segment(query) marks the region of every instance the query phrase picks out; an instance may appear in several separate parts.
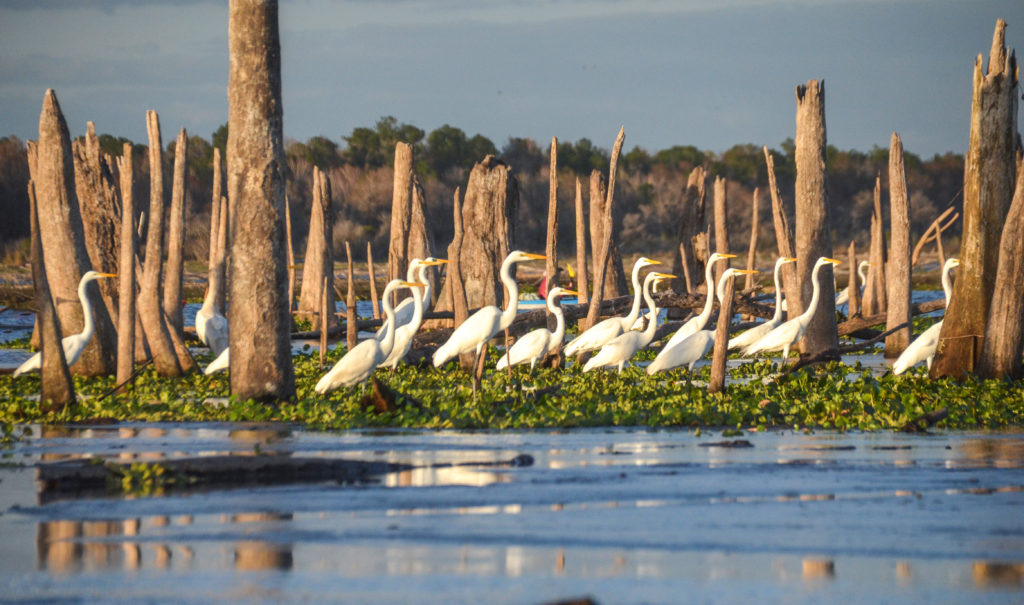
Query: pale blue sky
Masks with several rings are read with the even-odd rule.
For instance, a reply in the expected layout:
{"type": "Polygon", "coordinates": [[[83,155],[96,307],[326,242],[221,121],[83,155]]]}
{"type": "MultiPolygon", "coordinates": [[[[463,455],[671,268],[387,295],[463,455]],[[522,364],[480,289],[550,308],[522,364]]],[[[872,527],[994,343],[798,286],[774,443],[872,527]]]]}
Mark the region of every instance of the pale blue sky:
{"type": "MultiPolygon", "coordinates": [[[[740,143],[775,146],[794,133],[794,87],[812,78],[825,79],[828,140],[839,148],[864,150],[887,145],[892,131],[900,132],[907,150],[923,155],[965,150],[968,135],[972,64],[977,53],[988,53],[996,17],[1006,18],[1008,46],[1024,48],[1024,3],[1020,0],[790,0],[782,2],[763,0],[550,0],[539,2],[520,0],[282,0],[281,5],[285,135],[300,140],[321,134],[338,142],[356,126],[370,126],[386,114],[429,131],[446,123],[490,138],[500,148],[510,136],[532,137],[545,147],[552,135],[571,142],[583,137],[609,148],[620,125],[625,125],[627,149],[637,145],[653,151],[682,143],[718,152],[740,143]]],[[[0,0],[0,134],[35,139],[43,92],[55,88],[73,134],[82,134],[89,119],[99,131],[145,141],[145,110],[158,110],[167,141],[181,126],[206,138],[227,119],[227,2],[210,0],[0,0]]]]}

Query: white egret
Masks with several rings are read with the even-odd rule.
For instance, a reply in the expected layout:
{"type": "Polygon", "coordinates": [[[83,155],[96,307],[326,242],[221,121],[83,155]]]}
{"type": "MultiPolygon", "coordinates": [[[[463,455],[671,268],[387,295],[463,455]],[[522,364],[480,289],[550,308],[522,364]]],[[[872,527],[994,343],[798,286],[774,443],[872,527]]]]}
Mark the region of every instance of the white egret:
{"type": "MultiPolygon", "coordinates": [[[[862,292],[866,283],[866,279],[865,271],[872,264],[864,259],[858,265],[857,273],[860,279],[860,291],[862,292]]],[[[837,295],[835,303],[838,306],[849,303],[849,285],[837,295]]]]}
{"type": "Polygon", "coordinates": [[[621,334],[604,345],[584,366],[584,372],[597,368],[616,365],[620,374],[624,366],[639,350],[647,346],[653,338],[657,327],[657,319],[658,310],[651,293],[651,286],[659,281],[674,278],[674,275],[652,272],[646,276],[642,290],[643,296],[650,310],[649,314],[652,319],[643,332],[637,331],[628,331],[621,334]]]}
{"type": "MultiPolygon", "coordinates": [[[[429,267],[447,263],[447,260],[429,257],[426,259],[412,258],[407,271],[406,281],[426,284],[421,296],[419,304],[421,308],[421,313],[425,313],[429,310],[431,302],[431,285],[426,273],[429,267]]],[[[411,322],[414,315],[414,298],[406,298],[400,302],[394,311],[397,329],[411,322]]],[[[379,342],[383,340],[387,325],[382,324],[373,337],[379,342]]],[[[414,289],[414,293],[419,291],[414,289]]]]}
{"type": "Polygon", "coordinates": [[[203,304],[196,314],[195,319],[195,325],[197,336],[211,351],[215,356],[219,356],[229,346],[229,339],[228,322],[226,318],[216,306],[215,293],[207,286],[203,304]]]}
{"type": "Polygon", "coordinates": [[[509,305],[503,312],[495,305],[485,306],[477,311],[456,328],[447,341],[434,352],[433,361],[434,367],[439,367],[451,359],[461,354],[475,351],[478,358],[488,341],[501,331],[507,328],[515,318],[518,308],[518,286],[510,273],[513,263],[531,260],[545,260],[546,256],[524,252],[516,250],[510,253],[503,261],[500,271],[500,277],[509,294],[509,305]]]}
{"type": "MultiPolygon", "coordinates": [[[[657,372],[669,370],[686,364],[691,374],[694,364],[707,353],[714,344],[715,330],[701,329],[675,344],[667,344],[658,354],[653,362],[647,367],[646,371],[650,376],[657,372]]],[[[758,271],[730,268],[725,271],[720,278],[715,291],[719,300],[720,304],[724,304],[724,291],[726,284],[738,274],[756,274],[758,271]]]]}
{"type": "MultiPolygon", "coordinates": [[[[423,315],[430,303],[428,298],[424,300],[424,296],[429,296],[429,285],[425,285],[424,289],[412,287],[413,297],[402,301],[395,313],[395,323],[399,325],[395,330],[394,343],[390,353],[380,367],[390,368],[393,372],[397,367],[398,363],[406,356],[412,345],[413,339],[421,324],[423,315]],[[399,322],[398,311],[407,302],[411,303],[404,308],[412,308],[413,314],[409,321],[405,323],[399,322]]],[[[414,259],[410,266],[415,263],[419,271],[420,283],[429,284],[426,276],[426,271],[429,267],[443,264],[449,261],[430,258],[424,260],[414,259]]],[[[382,325],[382,329],[386,330],[386,326],[382,325]]]]}
{"type": "MultiPolygon", "coordinates": [[[[62,339],[62,345],[67,365],[72,366],[79,358],[92,337],[95,329],[92,306],[86,292],[87,283],[98,279],[118,277],[116,274],[102,273],[90,270],[83,275],[79,283],[77,291],[82,308],[84,325],[80,333],[67,336],[62,339]]],[[[13,376],[16,377],[26,373],[40,370],[41,362],[41,351],[28,359],[14,371],[13,376]]]]}
{"type": "Polygon", "coordinates": [[[425,287],[425,284],[392,280],[385,288],[382,299],[382,306],[388,322],[384,342],[379,342],[373,338],[366,339],[348,351],[318,382],[315,387],[315,393],[322,394],[338,388],[352,386],[366,381],[377,367],[385,360],[393,347],[395,333],[394,311],[388,296],[395,290],[403,287],[418,288],[425,287]]]}
{"type": "Polygon", "coordinates": [[[814,265],[811,276],[812,284],[812,296],[807,308],[802,314],[795,318],[789,320],[772,330],[758,341],[747,347],[744,353],[750,355],[762,352],[769,352],[782,349],[783,355],[783,360],[787,359],[791,347],[802,338],[817,308],[820,295],[819,272],[822,267],[829,264],[838,265],[841,261],[821,256],[814,265]]]}
{"type": "Polygon", "coordinates": [[[206,375],[211,375],[218,372],[228,370],[230,363],[230,348],[224,348],[222,352],[202,371],[206,375]]]}
{"type": "Polygon", "coordinates": [[[708,284],[708,290],[705,305],[700,314],[690,319],[678,330],[673,335],[666,344],[664,348],[667,348],[680,342],[694,333],[703,329],[706,325],[712,313],[714,293],[713,274],[713,263],[723,260],[736,257],[736,254],[716,253],[711,254],[706,265],[705,275],[706,279],[705,283],[708,284]]]}
{"type": "MultiPolygon", "coordinates": [[[[897,375],[902,373],[924,360],[928,369],[930,370],[936,351],[943,321],[940,320],[927,329],[902,352],[892,366],[893,373],[897,375]]],[[[947,308],[951,297],[952,287],[950,280],[950,271],[961,263],[955,258],[949,258],[943,267],[941,280],[945,295],[945,301],[947,308]]]]}
{"type": "Polygon", "coordinates": [[[624,332],[632,329],[640,314],[640,305],[642,290],[639,280],[639,272],[643,267],[662,263],[642,256],[633,264],[631,281],[634,289],[634,300],[630,311],[626,316],[608,318],[597,323],[592,327],[576,337],[565,348],[565,355],[570,356],[598,349],[624,332]]]}
{"type": "Polygon", "coordinates": [[[564,316],[560,303],[560,297],[564,295],[577,295],[577,292],[557,287],[548,292],[546,303],[547,309],[556,317],[556,330],[552,332],[545,328],[535,330],[518,339],[499,360],[495,369],[499,370],[529,362],[531,374],[537,362],[542,360],[550,354],[558,351],[564,340],[565,328],[564,316]]]}
{"type": "Polygon", "coordinates": [[[783,307],[782,290],[780,282],[780,269],[784,264],[797,261],[792,257],[778,257],[774,269],[774,281],[776,297],[775,311],[773,317],[765,322],[758,325],[729,340],[727,349],[744,348],[755,342],[776,327],[782,322],[783,307]]]}

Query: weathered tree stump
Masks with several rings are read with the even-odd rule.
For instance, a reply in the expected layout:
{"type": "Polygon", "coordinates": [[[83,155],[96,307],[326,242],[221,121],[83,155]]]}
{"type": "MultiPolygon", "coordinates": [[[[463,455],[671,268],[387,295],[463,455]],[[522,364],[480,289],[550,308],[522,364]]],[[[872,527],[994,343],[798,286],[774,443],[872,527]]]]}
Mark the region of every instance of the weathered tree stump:
{"type": "MultiPolygon", "coordinates": [[[[831,255],[829,201],[827,188],[825,98],[824,83],[811,79],[806,85],[798,86],[796,90],[797,112],[795,144],[796,174],[795,198],[796,206],[796,255],[801,286],[801,295],[798,301],[788,300],[788,312],[792,318],[807,308],[812,292],[811,274],[817,258],[831,255]]],[[[814,314],[800,343],[801,353],[807,355],[827,355],[839,358],[836,327],[834,283],[830,265],[827,271],[821,272],[819,307],[814,314]]]]}
{"type": "Polygon", "coordinates": [[[298,310],[299,316],[308,320],[313,324],[313,329],[320,329],[322,319],[326,319],[327,328],[337,324],[337,319],[333,312],[322,318],[321,313],[322,284],[325,278],[330,278],[326,304],[329,309],[334,310],[334,299],[333,280],[334,260],[332,243],[333,229],[330,182],[325,173],[314,166],[312,205],[303,269],[298,310]]]}
{"type": "Polygon", "coordinates": [[[1000,252],[1000,240],[1014,190],[1018,138],[1016,121],[1018,76],[1015,55],[1005,48],[1005,22],[1001,19],[996,22],[987,74],[982,74],[982,56],[978,56],[974,65],[970,142],[966,160],[964,194],[964,221],[959,272],[943,325],[935,358],[930,373],[932,377],[951,376],[957,378],[974,371],[987,325],[996,278],[1000,252]]]}
{"type": "MultiPolygon", "coordinates": [[[[591,179],[591,231],[592,253],[595,265],[593,291],[587,317],[586,325],[588,329],[598,322],[600,305],[603,298],[609,298],[605,285],[612,276],[613,268],[609,263],[612,258],[613,231],[612,204],[614,193],[614,187],[618,161],[625,138],[624,127],[621,127],[614,143],[610,163],[607,196],[603,203],[595,203],[595,183],[600,184],[599,172],[597,179],[592,172],[591,179]]],[[[621,261],[617,264],[621,271],[621,261]]]]}
{"type": "MultiPolygon", "coordinates": [[[[696,240],[704,230],[706,198],[705,191],[706,173],[703,167],[698,166],[690,172],[682,200],[680,212],[678,255],[674,256],[672,272],[678,277],[672,282],[672,287],[675,291],[694,294],[698,279],[703,275],[703,267],[696,250],[696,240]]],[[[670,312],[669,317],[676,318],[676,314],[670,312]]]]}
{"type": "MultiPolygon", "coordinates": [[[[713,185],[714,221],[714,252],[723,253],[729,253],[727,214],[727,182],[725,178],[716,175],[713,185]]],[[[719,262],[715,264],[713,284],[717,284],[723,273],[731,264],[731,260],[726,258],[725,262],[719,262]]],[[[713,286],[708,284],[709,292],[713,290],[713,286]]]]}
{"type": "Polygon", "coordinates": [[[870,266],[867,273],[867,281],[864,294],[864,313],[869,314],[883,313],[887,307],[887,297],[885,272],[886,253],[884,221],[881,204],[881,184],[880,175],[876,175],[874,191],[874,209],[871,219],[869,257],[870,266]]]}
{"type": "Polygon", "coordinates": [[[848,249],[848,265],[849,269],[848,290],[848,318],[853,318],[861,313],[860,298],[860,286],[856,269],[858,266],[855,241],[851,240],[848,249]]]}
{"type": "Polygon", "coordinates": [[[578,176],[575,180],[575,222],[577,278],[576,288],[579,302],[584,303],[589,302],[589,292],[587,261],[586,224],[582,199],[582,185],[578,176]]]}
{"type": "Polygon", "coordinates": [[[295,394],[294,377],[289,336],[291,319],[287,301],[287,280],[284,215],[285,209],[284,173],[285,167],[282,126],[281,63],[278,23],[278,3],[270,0],[232,0],[229,4],[229,46],[230,64],[228,88],[229,113],[227,146],[229,207],[231,227],[230,305],[231,391],[241,399],[272,400],[292,399],[295,394]]]}
{"type": "Polygon", "coordinates": [[[184,265],[184,245],[185,231],[184,226],[187,188],[186,183],[186,169],[188,161],[188,140],[186,130],[182,128],[176,140],[172,187],[171,204],[168,216],[166,276],[164,281],[163,308],[170,330],[179,335],[183,333],[182,288],[184,265]]]}
{"type": "MultiPolygon", "coordinates": [[[[356,346],[358,337],[357,326],[357,318],[356,307],[357,303],[354,288],[354,267],[352,259],[350,242],[346,241],[345,243],[347,270],[346,317],[346,343],[349,351],[356,346]]],[[[329,285],[325,280],[325,284],[329,285]]]]}
{"type": "MultiPolygon", "coordinates": [[[[792,229],[789,224],[788,217],[777,182],[774,165],[774,159],[765,145],[763,151],[766,163],[770,195],[772,202],[773,225],[776,237],[778,255],[786,257],[796,257],[795,247],[793,243],[795,237],[792,229]]],[[[787,317],[796,317],[795,306],[790,307],[788,301],[792,300],[798,305],[798,297],[799,285],[797,267],[792,263],[786,263],[781,270],[782,282],[787,302],[787,317]]]]}
{"type": "MultiPolygon", "coordinates": [[[[609,242],[609,252],[605,255],[606,261],[606,275],[604,281],[603,297],[612,298],[629,293],[628,284],[618,246],[618,239],[617,234],[614,230],[613,208],[606,208],[609,201],[607,184],[604,176],[598,169],[591,172],[589,197],[591,238],[592,246],[592,261],[596,263],[597,251],[593,244],[594,240],[603,241],[606,221],[611,231],[609,242]]],[[[595,265],[593,275],[598,274],[595,265]]]]}
{"type": "MultiPolygon", "coordinates": [[[[408,259],[419,258],[424,259],[437,256],[436,249],[431,231],[426,220],[426,213],[425,190],[414,173],[412,185],[412,197],[409,228],[406,254],[408,259]]],[[[430,298],[430,305],[436,303],[440,292],[438,272],[432,268],[428,268],[427,279],[431,287],[430,298]]],[[[402,275],[403,280],[406,274],[402,275]]]]}
{"type": "MultiPolygon", "coordinates": [[[[896,358],[911,342],[910,318],[911,296],[911,263],[909,201],[904,163],[902,142],[898,134],[892,133],[889,158],[890,230],[890,249],[886,273],[887,283],[887,326],[894,326],[906,323],[906,327],[896,331],[885,339],[885,358],[896,358]]],[[[856,284],[855,267],[850,265],[851,277],[856,284]]]]}
{"type": "MultiPolygon", "coordinates": [[[[748,249],[746,268],[749,272],[755,270],[757,246],[758,242],[759,226],[760,189],[755,187],[752,194],[751,207],[751,231],[748,249]]],[[[757,287],[757,280],[754,274],[745,274],[744,291],[751,291],[757,287]]]]}
{"type": "MultiPolygon", "coordinates": [[[[726,281],[724,289],[716,327],[712,358],[711,373],[708,386],[708,393],[714,393],[721,392],[725,390],[726,363],[728,355],[727,347],[729,338],[729,326],[732,315],[734,287],[734,280],[730,278],[726,281]]],[[[708,295],[712,297],[714,288],[710,288],[708,295]]]]}
{"type": "MultiPolygon", "coordinates": [[[[412,209],[413,150],[411,145],[397,141],[395,151],[392,201],[387,270],[387,280],[405,279],[409,263],[411,259],[408,255],[408,243],[412,209]]],[[[392,295],[393,304],[410,294],[403,289],[392,295]]]]}
{"type": "Polygon", "coordinates": [[[120,178],[121,208],[120,255],[118,271],[119,275],[119,310],[117,334],[118,338],[116,377],[116,384],[123,384],[128,381],[134,369],[135,352],[136,302],[136,281],[135,265],[137,250],[136,232],[134,223],[133,168],[133,148],[131,143],[124,143],[122,155],[116,160],[120,178]]]}

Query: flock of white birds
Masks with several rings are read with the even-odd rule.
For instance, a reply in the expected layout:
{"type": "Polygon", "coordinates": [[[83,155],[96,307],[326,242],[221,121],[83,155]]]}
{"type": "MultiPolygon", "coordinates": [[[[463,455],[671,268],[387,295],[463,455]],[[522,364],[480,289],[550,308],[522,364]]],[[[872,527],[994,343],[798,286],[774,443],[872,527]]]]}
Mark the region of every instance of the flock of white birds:
{"type": "MultiPolygon", "coordinates": [[[[391,280],[381,296],[385,319],[379,331],[347,352],[318,382],[314,390],[320,394],[366,382],[377,367],[395,369],[409,351],[430,302],[429,268],[449,262],[441,258],[412,259],[406,280],[391,280]],[[411,288],[412,296],[393,309],[389,296],[400,288],[411,288]]],[[[658,284],[676,276],[654,271],[647,274],[641,287],[639,278],[642,268],[661,263],[643,256],[634,263],[631,274],[635,300],[626,316],[607,318],[579,335],[563,347],[565,356],[593,353],[582,369],[586,372],[603,367],[615,367],[620,372],[635,354],[652,343],[657,327],[658,310],[652,292],[658,284]],[[641,297],[648,307],[646,327],[641,316],[641,297]]],[[[482,307],[463,322],[433,354],[433,365],[438,368],[462,354],[486,355],[486,343],[511,325],[518,311],[519,288],[510,271],[515,263],[547,258],[541,255],[514,250],[503,261],[499,275],[509,294],[509,303],[503,310],[493,305],[482,307]]],[[[775,312],[772,318],[730,339],[727,349],[739,349],[745,356],[780,351],[785,360],[791,348],[802,338],[819,305],[820,292],[819,273],[824,266],[840,264],[838,260],[822,257],[817,260],[811,273],[812,297],[803,314],[783,322],[785,303],[780,285],[780,267],[797,259],[781,256],[774,266],[775,312]]],[[[713,347],[714,331],[706,328],[713,310],[713,295],[722,300],[727,283],[739,274],[758,272],[728,268],[720,277],[714,292],[708,292],[703,310],[688,321],[671,336],[645,371],[650,375],[683,366],[690,370],[713,347]]],[[[532,372],[537,363],[560,349],[565,339],[565,321],[559,298],[577,292],[555,287],[547,294],[546,307],[556,318],[556,330],[537,329],[518,339],[498,361],[497,370],[528,363],[532,372]]],[[[217,356],[204,371],[208,375],[229,368],[228,321],[216,306],[209,290],[196,317],[197,336],[217,356]]],[[[62,342],[68,365],[75,364],[94,332],[94,320],[86,286],[90,281],[117,276],[90,271],[83,276],[77,289],[85,320],[82,332],[64,338],[62,342]]],[[[923,361],[931,368],[942,321],[925,330],[899,357],[891,369],[896,375],[923,361]]],[[[951,293],[950,270],[960,262],[950,258],[941,271],[947,306],[951,293]]],[[[37,353],[15,370],[14,376],[40,370],[41,355],[37,353]]],[[[713,253],[706,263],[706,283],[712,283],[714,264],[736,255],[713,253]]],[[[840,305],[848,300],[848,289],[840,293],[835,302],[840,305]]],[[[867,261],[857,268],[863,284],[867,261]]]]}

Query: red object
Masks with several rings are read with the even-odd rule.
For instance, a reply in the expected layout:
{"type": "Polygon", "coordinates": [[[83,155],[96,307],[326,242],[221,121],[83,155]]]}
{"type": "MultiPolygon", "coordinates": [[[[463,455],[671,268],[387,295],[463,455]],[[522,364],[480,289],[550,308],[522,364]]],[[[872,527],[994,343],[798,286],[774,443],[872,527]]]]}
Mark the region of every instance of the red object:
{"type": "Polygon", "coordinates": [[[546,300],[548,288],[547,287],[547,276],[545,275],[542,280],[539,287],[539,294],[541,298],[546,300]]]}

